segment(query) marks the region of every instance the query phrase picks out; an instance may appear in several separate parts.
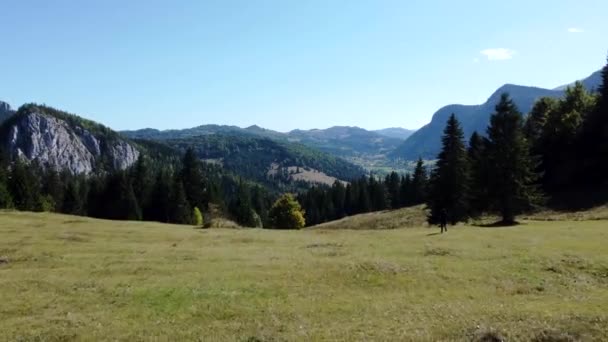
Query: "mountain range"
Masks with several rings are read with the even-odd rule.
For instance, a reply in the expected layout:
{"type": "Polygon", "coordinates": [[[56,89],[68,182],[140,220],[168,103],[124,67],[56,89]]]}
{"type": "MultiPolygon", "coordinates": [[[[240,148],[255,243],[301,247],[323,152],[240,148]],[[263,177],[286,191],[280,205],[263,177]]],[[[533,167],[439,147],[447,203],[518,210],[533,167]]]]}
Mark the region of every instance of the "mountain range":
{"type": "Polygon", "coordinates": [[[244,128],[222,125],[203,125],[197,127],[179,130],[160,130],[147,128],[139,130],[122,132],[125,136],[136,139],[160,140],[181,139],[203,135],[220,134],[238,134],[253,135],[283,141],[299,143],[341,157],[356,157],[372,155],[383,155],[392,151],[404,141],[413,131],[400,128],[391,128],[375,131],[369,131],[358,127],[336,126],[325,129],[295,130],[285,133],[262,128],[256,125],[244,128]]]}
{"type": "MultiPolygon", "coordinates": [[[[60,170],[86,174],[103,169],[123,169],[133,164],[148,145],[177,155],[189,147],[194,148],[201,159],[220,164],[229,172],[262,183],[280,178],[283,183],[303,181],[330,183],[337,179],[345,180],[365,174],[362,167],[372,170],[396,169],[390,161],[414,160],[418,158],[434,159],[440,148],[441,135],[448,118],[453,112],[460,121],[467,137],[475,131],[483,134],[501,94],[508,92],[522,113],[527,113],[540,97],[562,97],[567,86],[563,86],[552,89],[507,84],[497,89],[482,105],[447,105],[434,114],[430,123],[415,132],[400,128],[393,128],[371,131],[356,127],[336,126],[325,129],[295,130],[285,133],[254,126],[244,128],[221,125],[203,125],[188,129],[172,130],[143,129],[132,131],[116,132],[102,125],[49,107],[34,105],[24,105],[16,112],[6,103],[0,101],[0,147],[12,157],[31,161],[60,170]]],[[[589,90],[595,90],[601,84],[601,73],[597,72],[581,81],[589,90]]]]}
{"type": "MultiPolygon", "coordinates": [[[[425,159],[434,159],[441,149],[441,136],[447,120],[452,113],[456,115],[457,119],[461,122],[466,138],[476,131],[481,134],[485,134],[491,116],[503,93],[508,93],[522,113],[527,114],[539,98],[546,97],[558,98],[563,96],[567,85],[552,89],[548,89],[510,84],[506,84],[495,91],[484,104],[476,105],[466,105],[454,104],[443,107],[433,114],[431,122],[415,132],[399,146],[389,154],[390,158],[413,160],[421,157],[425,159]]],[[[580,81],[588,90],[595,91],[601,83],[601,72],[599,71],[580,81]]]]}

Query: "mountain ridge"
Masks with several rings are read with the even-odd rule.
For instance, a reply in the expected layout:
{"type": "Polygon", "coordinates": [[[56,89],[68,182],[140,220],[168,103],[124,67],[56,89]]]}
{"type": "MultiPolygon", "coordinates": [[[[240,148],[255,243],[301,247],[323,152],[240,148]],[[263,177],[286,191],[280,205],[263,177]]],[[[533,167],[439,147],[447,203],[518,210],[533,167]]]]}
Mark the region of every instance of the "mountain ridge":
{"type": "MultiPolygon", "coordinates": [[[[491,116],[502,94],[507,92],[523,114],[527,114],[532,108],[536,100],[545,97],[559,98],[565,94],[561,87],[553,89],[548,89],[532,86],[525,86],[507,83],[495,90],[484,103],[475,105],[452,104],[442,107],[434,113],[430,122],[415,132],[391,153],[388,157],[396,159],[414,160],[420,157],[426,159],[434,159],[440,150],[442,133],[449,116],[453,113],[461,123],[466,139],[475,131],[481,134],[485,134],[491,116]]],[[[601,72],[596,72],[581,81],[588,90],[595,90],[602,80],[596,76],[601,72]]]]}

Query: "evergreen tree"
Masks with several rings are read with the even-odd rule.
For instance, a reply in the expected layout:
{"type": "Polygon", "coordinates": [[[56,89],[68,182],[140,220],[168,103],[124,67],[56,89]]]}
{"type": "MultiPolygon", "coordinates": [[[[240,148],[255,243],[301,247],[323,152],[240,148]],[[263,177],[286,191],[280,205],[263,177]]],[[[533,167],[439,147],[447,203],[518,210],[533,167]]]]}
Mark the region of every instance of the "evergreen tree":
{"type": "Polygon", "coordinates": [[[182,164],[182,168],[180,176],[185,192],[186,198],[190,205],[197,206],[205,210],[208,206],[208,202],[205,193],[205,188],[202,170],[202,164],[200,160],[196,155],[194,150],[192,148],[188,148],[183,158],[182,164]]]}
{"type": "Polygon", "coordinates": [[[132,220],[141,220],[142,216],[141,209],[137,200],[130,178],[124,173],[121,178],[120,198],[118,204],[121,211],[121,219],[132,220]]]}
{"type": "Polygon", "coordinates": [[[235,219],[237,223],[243,226],[248,227],[255,227],[254,213],[251,202],[251,197],[249,189],[246,184],[239,180],[238,188],[235,200],[231,203],[231,212],[235,219]]]}
{"type": "Polygon", "coordinates": [[[150,160],[145,155],[141,155],[131,170],[131,181],[134,193],[138,203],[143,212],[148,206],[148,204],[151,199],[151,194],[154,182],[154,178],[150,166],[150,160]]]}
{"type": "Polygon", "coordinates": [[[166,170],[161,170],[157,173],[151,193],[151,197],[144,212],[145,219],[160,222],[170,222],[172,218],[172,207],[171,198],[172,192],[171,177],[166,170]]]}
{"type": "Polygon", "coordinates": [[[453,224],[466,220],[469,215],[469,184],[470,180],[468,159],[464,141],[464,134],[460,124],[453,113],[448,121],[442,137],[442,149],[438,156],[438,160],[432,173],[430,184],[430,188],[427,205],[430,209],[430,214],[428,220],[431,224],[440,223],[441,211],[446,210],[448,215],[448,220],[453,224]]]}
{"type": "Polygon", "coordinates": [[[8,187],[8,176],[6,170],[6,164],[5,166],[0,159],[0,209],[13,208],[13,202],[11,194],[8,187]]]}
{"type": "Polygon", "coordinates": [[[537,101],[530,112],[525,121],[524,130],[524,134],[532,146],[536,146],[536,143],[543,134],[544,128],[550,113],[555,110],[559,102],[555,98],[544,97],[537,101]]]}
{"type": "Polygon", "coordinates": [[[401,180],[400,191],[400,198],[401,198],[400,202],[402,207],[412,206],[414,200],[413,187],[412,183],[411,176],[408,172],[401,180]]]}
{"type": "Polygon", "coordinates": [[[335,181],[331,189],[332,199],[334,210],[334,219],[340,219],[346,216],[346,210],[345,206],[346,200],[346,189],[344,185],[341,181],[335,181]]]}
{"type": "Polygon", "coordinates": [[[82,200],[78,182],[74,178],[70,178],[67,182],[61,206],[61,211],[66,214],[75,215],[82,215],[86,214],[85,206],[83,200],[82,200]]]}
{"type": "Polygon", "coordinates": [[[477,217],[488,209],[488,196],[489,172],[487,151],[486,147],[487,143],[486,139],[481,137],[477,132],[473,132],[469,141],[468,155],[470,166],[470,184],[469,188],[470,200],[470,216],[477,217]]]}
{"type": "Polygon", "coordinates": [[[184,187],[184,185],[180,179],[181,178],[176,177],[173,183],[171,191],[170,202],[170,222],[180,224],[190,224],[192,221],[190,205],[186,197],[186,193],[184,187]]]}
{"type": "Polygon", "coordinates": [[[9,179],[9,188],[14,205],[18,210],[29,211],[33,211],[38,208],[39,198],[39,181],[32,171],[33,165],[28,166],[18,159],[13,164],[9,179]]]}
{"type": "Polygon", "coordinates": [[[401,180],[398,174],[394,171],[387,175],[385,182],[385,186],[388,192],[390,201],[390,207],[393,209],[397,209],[401,207],[401,180]]]}
{"type": "Polygon", "coordinates": [[[602,83],[598,89],[599,95],[596,105],[594,109],[585,120],[582,133],[580,136],[577,150],[579,153],[577,160],[582,160],[579,178],[585,184],[597,187],[600,184],[606,185],[608,178],[608,144],[608,61],[602,71],[602,83]]]}
{"type": "Polygon", "coordinates": [[[534,184],[538,177],[534,172],[534,166],[529,151],[529,147],[524,135],[522,117],[516,106],[507,94],[503,94],[500,101],[496,107],[496,112],[492,115],[488,129],[488,160],[489,172],[492,176],[489,185],[489,200],[495,209],[501,213],[503,224],[511,224],[515,222],[515,216],[519,213],[535,204],[539,198],[539,194],[534,184]]]}
{"type": "Polygon", "coordinates": [[[412,199],[411,204],[416,205],[420,204],[425,202],[427,198],[428,186],[428,177],[426,169],[423,161],[420,157],[416,165],[412,179],[412,199]]]}

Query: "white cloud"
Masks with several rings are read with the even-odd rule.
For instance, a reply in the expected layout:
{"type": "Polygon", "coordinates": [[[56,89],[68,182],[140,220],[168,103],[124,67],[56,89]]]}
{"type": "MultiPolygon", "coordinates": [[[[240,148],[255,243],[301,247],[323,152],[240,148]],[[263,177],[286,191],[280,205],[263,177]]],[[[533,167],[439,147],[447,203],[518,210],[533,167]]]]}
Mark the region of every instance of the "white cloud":
{"type": "Polygon", "coordinates": [[[486,56],[488,60],[493,61],[508,60],[513,58],[513,57],[516,53],[516,51],[510,49],[504,48],[494,48],[490,49],[486,49],[481,51],[481,54],[486,56]]]}
{"type": "Polygon", "coordinates": [[[581,28],[575,27],[571,27],[570,29],[569,27],[567,31],[570,33],[581,33],[585,32],[585,30],[581,28]]]}

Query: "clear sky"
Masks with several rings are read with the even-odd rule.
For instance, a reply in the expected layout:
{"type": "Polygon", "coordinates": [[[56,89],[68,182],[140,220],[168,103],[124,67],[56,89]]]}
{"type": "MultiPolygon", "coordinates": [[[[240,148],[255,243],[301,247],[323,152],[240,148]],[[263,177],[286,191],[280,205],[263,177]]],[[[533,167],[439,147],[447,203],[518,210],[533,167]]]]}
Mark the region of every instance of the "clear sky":
{"type": "Polygon", "coordinates": [[[246,126],[253,124],[282,131],[345,125],[374,129],[395,126],[417,128],[427,123],[438,108],[449,103],[475,104],[484,102],[495,89],[505,83],[554,87],[587,76],[605,63],[608,50],[608,1],[604,0],[459,0],[428,1],[390,0],[144,0],[0,0],[0,99],[16,107],[26,102],[44,103],[103,123],[115,129],[156,128],[184,128],[210,123],[246,126]]]}

